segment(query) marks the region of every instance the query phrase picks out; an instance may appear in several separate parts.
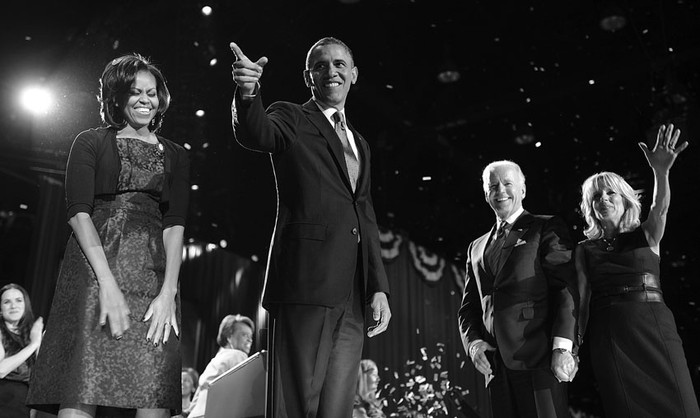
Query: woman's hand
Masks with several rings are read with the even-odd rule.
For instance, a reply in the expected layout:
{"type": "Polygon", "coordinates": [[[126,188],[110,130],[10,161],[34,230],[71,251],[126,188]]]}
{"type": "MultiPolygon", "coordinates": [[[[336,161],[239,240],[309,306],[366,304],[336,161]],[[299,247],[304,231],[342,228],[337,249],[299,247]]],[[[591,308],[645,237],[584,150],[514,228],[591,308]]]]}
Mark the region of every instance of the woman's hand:
{"type": "Polygon", "coordinates": [[[100,313],[99,322],[101,326],[106,325],[108,320],[112,336],[119,341],[130,325],[130,318],[129,320],[130,311],[125,299],[114,278],[108,278],[99,280],[99,293],[100,313]]]}
{"type": "Polygon", "coordinates": [[[661,125],[657,134],[656,141],[652,149],[649,149],[645,143],[641,142],[639,144],[651,168],[656,171],[667,172],[671,167],[675,161],[676,157],[689,145],[686,141],[676,146],[681,133],[679,129],[674,129],[673,123],[667,126],[661,125]]]}
{"type": "Polygon", "coordinates": [[[150,318],[151,322],[146,338],[147,340],[157,346],[161,340],[164,345],[168,340],[172,327],[179,338],[179,329],[177,323],[175,295],[161,292],[151,303],[142,321],[147,322],[150,318]]]}
{"type": "Polygon", "coordinates": [[[42,317],[38,317],[32,326],[29,337],[30,337],[30,345],[34,345],[38,348],[40,346],[43,336],[43,332],[44,326],[42,317]]]}

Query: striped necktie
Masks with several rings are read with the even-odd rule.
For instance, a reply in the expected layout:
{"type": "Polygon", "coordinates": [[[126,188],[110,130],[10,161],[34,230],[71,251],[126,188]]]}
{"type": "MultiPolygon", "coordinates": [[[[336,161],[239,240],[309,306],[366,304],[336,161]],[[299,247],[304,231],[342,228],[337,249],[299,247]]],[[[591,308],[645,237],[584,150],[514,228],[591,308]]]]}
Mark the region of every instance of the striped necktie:
{"type": "Polygon", "coordinates": [[[341,112],[339,111],[332,115],[332,119],[335,121],[334,128],[343,146],[345,160],[353,192],[355,191],[357,181],[359,174],[359,162],[349,142],[346,131],[346,126],[344,118],[341,112]]]}

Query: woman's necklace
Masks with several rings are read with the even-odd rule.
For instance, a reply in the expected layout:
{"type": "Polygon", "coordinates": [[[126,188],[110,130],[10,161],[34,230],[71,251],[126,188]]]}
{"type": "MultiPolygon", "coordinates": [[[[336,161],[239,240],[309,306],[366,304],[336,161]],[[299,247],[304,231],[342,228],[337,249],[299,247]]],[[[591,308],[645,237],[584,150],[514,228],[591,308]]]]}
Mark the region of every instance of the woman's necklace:
{"type": "Polygon", "coordinates": [[[614,244],[616,240],[617,237],[608,238],[602,237],[602,241],[605,243],[606,247],[606,251],[610,252],[614,250],[614,244]]]}

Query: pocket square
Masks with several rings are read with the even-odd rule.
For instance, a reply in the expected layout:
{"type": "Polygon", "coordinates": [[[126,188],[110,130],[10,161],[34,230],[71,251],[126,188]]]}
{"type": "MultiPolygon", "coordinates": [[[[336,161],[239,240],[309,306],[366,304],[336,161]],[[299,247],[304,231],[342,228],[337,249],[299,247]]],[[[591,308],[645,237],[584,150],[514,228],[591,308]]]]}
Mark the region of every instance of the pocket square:
{"type": "Polygon", "coordinates": [[[518,239],[514,245],[514,247],[515,247],[526,244],[526,241],[521,239],[518,239]]]}

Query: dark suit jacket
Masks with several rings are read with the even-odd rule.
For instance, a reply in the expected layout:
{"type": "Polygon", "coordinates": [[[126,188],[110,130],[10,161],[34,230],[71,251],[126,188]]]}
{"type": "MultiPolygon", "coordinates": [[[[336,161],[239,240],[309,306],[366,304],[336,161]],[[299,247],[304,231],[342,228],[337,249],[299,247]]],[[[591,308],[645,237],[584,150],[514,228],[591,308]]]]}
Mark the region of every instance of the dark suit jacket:
{"type": "Polygon", "coordinates": [[[496,272],[492,272],[484,257],[485,248],[493,230],[472,242],[468,248],[467,275],[462,303],[459,313],[460,329],[465,349],[476,339],[482,339],[497,347],[507,368],[514,370],[528,370],[550,367],[552,342],[554,336],[567,338],[575,342],[578,301],[575,270],[572,259],[573,244],[570,238],[567,225],[558,217],[534,215],[525,211],[514,223],[505,241],[501,256],[500,267],[496,272]]]}
{"type": "Polygon", "coordinates": [[[303,105],[281,102],[273,103],[265,112],[259,93],[253,101],[241,101],[236,91],[234,132],[237,140],[242,146],[257,151],[270,153],[277,186],[278,211],[267,275],[263,303],[267,307],[274,304],[284,303],[335,306],[345,302],[352,289],[358,256],[362,257],[363,298],[378,292],[389,292],[388,282],[381,258],[378,230],[370,192],[370,150],[366,141],[351,127],[360,155],[361,167],[355,193],[352,192],[341,143],[332,126],[314,102],[310,100],[303,105]],[[358,233],[361,238],[358,253],[358,233]]]}

